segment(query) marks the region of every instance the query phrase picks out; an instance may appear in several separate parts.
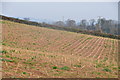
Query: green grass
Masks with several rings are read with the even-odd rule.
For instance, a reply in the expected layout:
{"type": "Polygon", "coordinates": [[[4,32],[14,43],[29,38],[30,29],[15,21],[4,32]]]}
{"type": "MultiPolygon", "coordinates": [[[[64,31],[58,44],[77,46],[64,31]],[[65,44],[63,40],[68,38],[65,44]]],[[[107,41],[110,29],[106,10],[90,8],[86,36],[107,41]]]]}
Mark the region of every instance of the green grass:
{"type": "Polygon", "coordinates": [[[81,67],[81,65],[74,65],[74,67],[81,67]]]}
{"type": "Polygon", "coordinates": [[[92,74],[102,75],[101,74],[100,72],[92,72],[92,74]]]}
{"type": "Polygon", "coordinates": [[[88,37],[87,39],[92,39],[92,37],[88,37]]]}
{"type": "Polygon", "coordinates": [[[3,57],[1,54],[0,57],[3,57]]]}
{"type": "Polygon", "coordinates": [[[28,74],[26,72],[22,72],[22,74],[28,74]]]}
{"type": "Polygon", "coordinates": [[[51,67],[54,69],[57,69],[65,70],[69,71],[70,69],[70,68],[66,66],[59,68],[56,66],[51,67]]]}
{"type": "Polygon", "coordinates": [[[106,56],[103,61],[107,61],[108,59],[106,56]]]}
{"type": "Polygon", "coordinates": [[[110,72],[112,71],[108,68],[104,68],[103,71],[110,72]]]}
{"type": "Polygon", "coordinates": [[[17,42],[11,42],[9,43],[16,44],[17,44],[17,42]]]}
{"type": "Polygon", "coordinates": [[[120,70],[120,67],[118,67],[118,70],[120,70]]]}
{"type": "Polygon", "coordinates": [[[64,70],[70,71],[69,70],[71,69],[69,67],[65,66],[59,69],[64,70]]]}
{"type": "Polygon", "coordinates": [[[58,69],[58,67],[54,66],[53,69],[58,69]]]}
{"type": "Polygon", "coordinates": [[[0,23],[5,24],[5,22],[4,21],[0,21],[0,23]]]}
{"type": "Polygon", "coordinates": [[[0,59],[2,61],[11,62],[15,62],[12,60],[4,59],[0,59]]]}
{"type": "Polygon", "coordinates": [[[8,58],[10,58],[10,56],[8,55],[5,56],[8,58]]]}
{"type": "Polygon", "coordinates": [[[6,44],[4,43],[1,44],[6,46],[6,44]]]}
{"type": "Polygon", "coordinates": [[[96,64],[96,66],[94,67],[98,68],[104,66],[101,64],[96,64]]]}
{"type": "Polygon", "coordinates": [[[5,50],[1,51],[0,52],[1,53],[7,54],[6,53],[8,52],[5,50]]]}
{"type": "Polygon", "coordinates": [[[10,53],[15,52],[15,50],[10,50],[10,53]]]}
{"type": "Polygon", "coordinates": [[[36,45],[36,43],[33,43],[33,45],[36,45]]]}
{"type": "Polygon", "coordinates": [[[47,66],[49,63],[45,62],[44,63],[40,63],[40,66],[43,67],[47,66]]]}
{"type": "Polygon", "coordinates": [[[35,65],[37,63],[33,62],[22,62],[25,64],[31,65],[35,65]]]}

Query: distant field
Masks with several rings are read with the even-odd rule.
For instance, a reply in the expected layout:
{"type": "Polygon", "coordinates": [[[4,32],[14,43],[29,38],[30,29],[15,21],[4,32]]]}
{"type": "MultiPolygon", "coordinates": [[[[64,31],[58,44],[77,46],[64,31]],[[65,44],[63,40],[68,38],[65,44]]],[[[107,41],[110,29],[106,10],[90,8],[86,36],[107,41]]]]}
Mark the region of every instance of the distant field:
{"type": "Polygon", "coordinates": [[[13,78],[41,78],[39,77],[48,78],[98,78],[117,78],[118,76],[118,69],[120,69],[117,64],[118,46],[118,40],[116,39],[106,38],[83,34],[71,32],[57,30],[39,27],[22,24],[3,20],[4,21],[0,21],[0,25],[2,22],[2,39],[3,39],[2,43],[3,49],[1,52],[4,54],[0,57],[2,57],[3,65],[2,63],[3,69],[3,77],[6,78],[10,77],[13,78]]]}

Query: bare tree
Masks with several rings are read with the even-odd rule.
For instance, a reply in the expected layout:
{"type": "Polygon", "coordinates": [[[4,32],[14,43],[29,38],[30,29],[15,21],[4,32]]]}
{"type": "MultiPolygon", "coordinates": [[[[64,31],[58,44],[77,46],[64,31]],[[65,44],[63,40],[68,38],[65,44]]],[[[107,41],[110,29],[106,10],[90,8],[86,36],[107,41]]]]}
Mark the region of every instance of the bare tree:
{"type": "Polygon", "coordinates": [[[80,25],[81,28],[85,30],[87,29],[87,20],[83,19],[85,20],[81,20],[80,25]]]}
{"type": "Polygon", "coordinates": [[[76,22],[77,21],[68,19],[66,22],[66,26],[69,27],[76,27],[76,22]]]}
{"type": "Polygon", "coordinates": [[[64,22],[62,21],[58,21],[54,23],[55,25],[60,26],[65,26],[64,22]]]}

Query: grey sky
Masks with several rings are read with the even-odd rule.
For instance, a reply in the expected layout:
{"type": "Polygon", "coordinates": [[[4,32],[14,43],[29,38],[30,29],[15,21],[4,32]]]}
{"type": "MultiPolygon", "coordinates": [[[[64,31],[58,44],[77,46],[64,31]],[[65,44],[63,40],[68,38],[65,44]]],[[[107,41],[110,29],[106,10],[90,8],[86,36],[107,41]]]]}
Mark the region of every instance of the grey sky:
{"type": "Polygon", "coordinates": [[[69,18],[69,19],[73,19],[77,21],[81,20],[82,19],[94,19],[92,18],[96,19],[98,16],[102,16],[108,19],[112,19],[117,20],[118,18],[118,3],[116,2],[6,2],[2,3],[3,7],[3,11],[2,11],[4,15],[12,16],[17,17],[28,17],[44,19],[53,20],[62,20],[63,15],[65,19],[65,20],[69,18]]]}

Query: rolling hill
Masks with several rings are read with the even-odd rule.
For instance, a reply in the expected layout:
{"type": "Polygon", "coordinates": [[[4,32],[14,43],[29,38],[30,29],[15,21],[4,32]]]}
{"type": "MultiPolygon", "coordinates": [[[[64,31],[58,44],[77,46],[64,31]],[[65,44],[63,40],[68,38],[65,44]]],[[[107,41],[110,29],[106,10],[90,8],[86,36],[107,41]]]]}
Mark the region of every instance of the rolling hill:
{"type": "Polygon", "coordinates": [[[2,51],[2,55],[1,55],[3,63],[2,65],[3,73],[3,78],[118,78],[118,69],[120,69],[117,64],[118,58],[118,41],[120,40],[108,38],[95,36],[79,33],[70,32],[66,31],[56,30],[42,27],[38,27],[19,23],[9,21],[5,20],[0,20],[0,25],[2,22],[2,51]]]}

